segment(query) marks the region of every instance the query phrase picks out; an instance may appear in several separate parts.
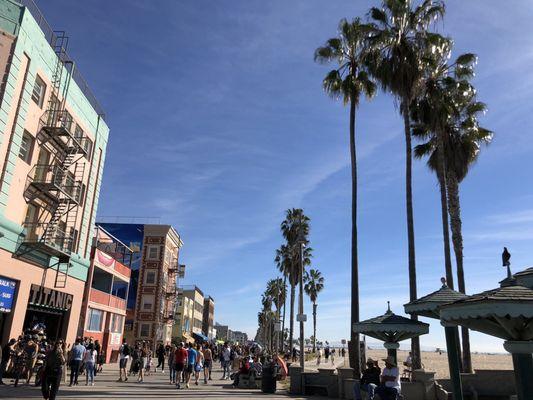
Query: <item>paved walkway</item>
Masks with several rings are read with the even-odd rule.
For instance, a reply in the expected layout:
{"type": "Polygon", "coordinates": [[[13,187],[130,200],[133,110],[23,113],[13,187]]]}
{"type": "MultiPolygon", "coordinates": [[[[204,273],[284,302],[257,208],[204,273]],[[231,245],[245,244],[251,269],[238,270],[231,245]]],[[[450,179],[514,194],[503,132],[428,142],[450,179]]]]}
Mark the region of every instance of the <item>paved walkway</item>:
{"type": "MultiPolygon", "coordinates": [[[[244,389],[233,389],[230,381],[223,381],[219,379],[222,375],[221,369],[215,369],[212,374],[213,380],[206,385],[201,381],[199,386],[191,385],[190,389],[183,389],[177,390],[174,385],[169,384],[167,372],[154,374],[145,378],[145,382],[141,384],[135,382],[137,377],[131,377],[128,382],[116,382],[118,375],[117,365],[106,365],[106,370],[95,378],[95,386],[91,387],[85,386],[85,375],[79,377],[80,385],[71,387],[65,384],[60,387],[57,399],[73,400],[78,399],[128,399],[132,400],[151,399],[172,399],[176,398],[191,399],[228,399],[233,398],[241,400],[255,399],[259,397],[266,400],[275,399],[305,399],[305,397],[290,397],[285,390],[280,390],[275,394],[264,394],[260,390],[244,389]]],[[[16,388],[11,385],[0,386],[0,399],[42,399],[40,388],[23,384],[16,388]]],[[[312,400],[320,400],[320,397],[313,396],[312,400]]],[[[9,379],[5,379],[6,383],[10,383],[9,379]]]]}

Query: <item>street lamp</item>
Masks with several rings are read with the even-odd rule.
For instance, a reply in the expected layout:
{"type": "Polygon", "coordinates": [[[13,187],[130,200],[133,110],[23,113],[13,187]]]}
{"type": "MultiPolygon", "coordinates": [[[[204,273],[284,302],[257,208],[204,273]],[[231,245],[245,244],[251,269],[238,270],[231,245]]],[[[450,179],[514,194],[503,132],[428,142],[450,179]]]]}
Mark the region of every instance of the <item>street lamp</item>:
{"type": "Polygon", "coordinates": [[[300,255],[300,262],[299,285],[299,312],[297,318],[300,324],[300,366],[302,369],[302,373],[304,370],[304,323],[306,320],[306,315],[304,314],[303,303],[303,282],[304,264],[303,255],[306,242],[304,237],[301,234],[298,240],[300,255]]]}

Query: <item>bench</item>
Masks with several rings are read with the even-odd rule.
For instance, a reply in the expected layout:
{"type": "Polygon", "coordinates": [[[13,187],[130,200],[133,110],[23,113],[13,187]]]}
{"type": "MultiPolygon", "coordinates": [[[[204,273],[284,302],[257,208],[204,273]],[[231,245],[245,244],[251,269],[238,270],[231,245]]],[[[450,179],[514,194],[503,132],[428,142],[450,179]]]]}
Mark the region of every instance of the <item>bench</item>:
{"type": "Polygon", "coordinates": [[[240,375],[239,377],[239,381],[238,388],[243,389],[260,389],[261,387],[261,377],[259,376],[255,376],[255,374],[248,374],[244,375],[240,375]]]}

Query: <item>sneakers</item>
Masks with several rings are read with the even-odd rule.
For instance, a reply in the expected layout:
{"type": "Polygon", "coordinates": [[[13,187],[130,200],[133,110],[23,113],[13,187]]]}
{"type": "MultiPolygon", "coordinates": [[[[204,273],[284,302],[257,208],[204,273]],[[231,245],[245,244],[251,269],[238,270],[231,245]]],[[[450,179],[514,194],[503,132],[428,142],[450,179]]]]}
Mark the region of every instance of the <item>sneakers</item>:
{"type": "Polygon", "coordinates": [[[176,386],[177,389],[181,389],[181,387],[180,383],[177,383],[176,386]]]}
{"type": "Polygon", "coordinates": [[[187,383],[186,386],[187,390],[189,387],[189,383],[187,383]]]}

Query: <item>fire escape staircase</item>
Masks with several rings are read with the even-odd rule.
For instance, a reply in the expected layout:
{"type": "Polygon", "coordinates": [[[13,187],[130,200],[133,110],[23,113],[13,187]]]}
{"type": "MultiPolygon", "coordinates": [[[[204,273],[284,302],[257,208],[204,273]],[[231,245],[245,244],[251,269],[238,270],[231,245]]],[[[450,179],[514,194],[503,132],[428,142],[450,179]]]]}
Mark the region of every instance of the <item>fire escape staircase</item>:
{"type": "Polygon", "coordinates": [[[57,32],[53,46],[57,56],[57,62],[52,77],[51,93],[46,111],[40,121],[40,129],[37,135],[39,145],[47,149],[51,156],[48,164],[36,164],[27,176],[24,198],[26,202],[38,206],[39,214],[34,221],[24,222],[25,235],[17,253],[18,258],[35,251],[48,256],[48,267],[55,268],[55,288],[65,288],[70,267],[70,257],[75,244],[75,231],[82,194],[82,183],[85,171],[85,162],[79,161],[86,155],[87,149],[86,142],[87,138],[80,134],[72,134],[73,120],[65,108],[65,102],[68,92],[73,66],[66,53],[68,38],[64,32],[57,32]],[[50,266],[51,258],[58,260],[50,266]]]}

